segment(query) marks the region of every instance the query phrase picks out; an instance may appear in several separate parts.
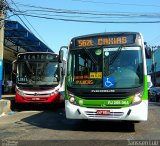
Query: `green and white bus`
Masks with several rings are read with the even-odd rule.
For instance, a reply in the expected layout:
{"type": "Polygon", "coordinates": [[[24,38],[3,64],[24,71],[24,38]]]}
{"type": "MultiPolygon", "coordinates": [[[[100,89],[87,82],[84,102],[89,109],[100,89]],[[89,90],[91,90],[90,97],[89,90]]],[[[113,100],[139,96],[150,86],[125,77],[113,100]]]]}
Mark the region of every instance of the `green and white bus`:
{"type": "MultiPolygon", "coordinates": [[[[112,32],[110,33],[105,33],[86,35],[73,38],[70,43],[69,47],[67,47],[68,51],[67,64],[67,70],[65,82],[65,106],[66,118],[71,119],[108,120],[114,120],[141,121],[146,121],[148,116],[148,94],[147,77],[146,56],[146,52],[142,35],[136,32],[112,32]]],[[[60,50],[60,58],[64,57],[63,56],[63,46],[60,50]]]]}

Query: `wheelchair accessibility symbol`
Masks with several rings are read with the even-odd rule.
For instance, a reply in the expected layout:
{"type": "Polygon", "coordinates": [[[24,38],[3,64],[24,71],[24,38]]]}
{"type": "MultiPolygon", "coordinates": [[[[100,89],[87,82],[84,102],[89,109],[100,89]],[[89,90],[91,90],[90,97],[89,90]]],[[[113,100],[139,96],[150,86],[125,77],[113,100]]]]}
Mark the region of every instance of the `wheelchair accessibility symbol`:
{"type": "Polygon", "coordinates": [[[107,88],[114,88],[114,78],[110,77],[104,77],[103,79],[104,83],[104,87],[107,88]]]}

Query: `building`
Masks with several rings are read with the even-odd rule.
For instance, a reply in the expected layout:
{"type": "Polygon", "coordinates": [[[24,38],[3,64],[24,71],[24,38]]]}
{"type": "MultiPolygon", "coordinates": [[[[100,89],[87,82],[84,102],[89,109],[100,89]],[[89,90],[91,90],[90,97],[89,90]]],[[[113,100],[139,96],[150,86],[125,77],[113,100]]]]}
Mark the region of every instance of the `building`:
{"type": "Polygon", "coordinates": [[[147,71],[150,76],[151,74],[152,81],[154,86],[160,86],[160,49],[158,49],[160,48],[156,49],[153,51],[154,59],[155,60],[151,59],[147,59],[147,71]]]}

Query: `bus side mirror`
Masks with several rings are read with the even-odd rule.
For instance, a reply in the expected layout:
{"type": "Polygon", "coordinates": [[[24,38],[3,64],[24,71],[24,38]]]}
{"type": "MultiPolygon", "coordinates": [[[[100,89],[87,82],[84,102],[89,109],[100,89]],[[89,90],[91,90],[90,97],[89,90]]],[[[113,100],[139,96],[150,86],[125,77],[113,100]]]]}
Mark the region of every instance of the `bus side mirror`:
{"type": "Polygon", "coordinates": [[[18,62],[14,61],[12,63],[12,73],[15,74],[16,74],[17,67],[17,63],[18,62]]]}
{"type": "Polygon", "coordinates": [[[64,68],[62,66],[61,71],[61,75],[64,76],[65,74],[64,68]]]}
{"type": "Polygon", "coordinates": [[[147,79],[148,87],[148,91],[153,85],[153,84],[151,80],[151,76],[149,75],[147,75],[147,79]]]}
{"type": "Polygon", "coordinates": [[[65,51],[61,50],[59,52],[59,63],[62,63],[63,62],[63,58],[64,52],[65,51]]]}
{"type": "Polygon", "coordinates": [[[62,49],[64,48],[68,50],[68,47],[67,46],[63,46],[60,48],[59,55],[59,63],[62,63],[63,62],[63,58],[64,52],[62,49]]]}
{"type": "Polygon", "coordinates": [[[145,49],[146,58],[149,59],[151,59],[152,54],[151,49],[150,47],[146,46],[145,49]]]}

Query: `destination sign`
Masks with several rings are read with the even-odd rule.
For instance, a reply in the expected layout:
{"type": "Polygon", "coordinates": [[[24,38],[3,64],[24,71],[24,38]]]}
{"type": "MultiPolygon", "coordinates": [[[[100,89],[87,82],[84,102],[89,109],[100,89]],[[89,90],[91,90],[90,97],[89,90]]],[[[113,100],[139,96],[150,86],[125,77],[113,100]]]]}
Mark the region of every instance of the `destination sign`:
{"type": "Polygon", "coordinates": [[[18,59],[16,60],[21,61],[58,61],[58,55],[54,54],[49,54],[45,53],[47,54],[43,53],[45,54],[41,53],[36,53],[38,54],[32,53],[28,53],[24,54],[20,54],[18,55],[18,59]]]}
{"type": "Polygon", "coordinates": [[[121,45],[126,44],[130,44],[135,42],[134,35],[126,35],[124,36],[104,36],[100,37],[98,36],[87,38],[80,38],[76,40],[75,45],[78,47],[90,47],[94,46],[109,45],[114,45],[123,44],[121,45]]]}

